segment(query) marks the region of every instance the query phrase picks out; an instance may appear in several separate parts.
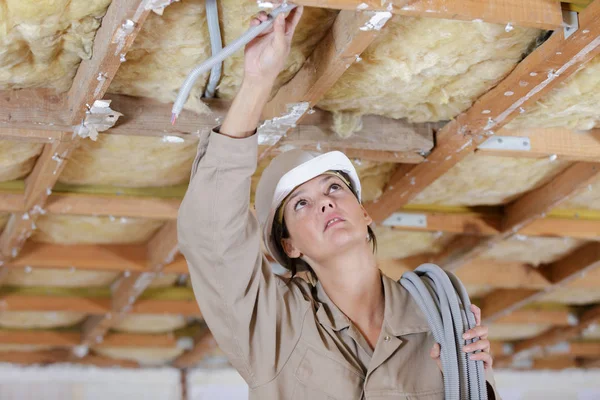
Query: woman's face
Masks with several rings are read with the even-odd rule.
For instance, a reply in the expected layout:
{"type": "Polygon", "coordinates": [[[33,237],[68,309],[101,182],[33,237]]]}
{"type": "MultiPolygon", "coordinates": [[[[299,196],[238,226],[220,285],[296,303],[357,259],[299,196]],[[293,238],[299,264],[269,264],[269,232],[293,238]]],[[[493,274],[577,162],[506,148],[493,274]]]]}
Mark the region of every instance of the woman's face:
{"type": "Polygon", "coordinates": [[[352,192],[339,177],[325,173],[297,187],[291,194],[284,208],[284,219],[290,235],[290,239],[283,239],[282,245],[289,257],[294,258],[304,256],[311,260],[322,262],[351,247],[366,242],[368,233],[368,225],[373,221],[352,192]]]}

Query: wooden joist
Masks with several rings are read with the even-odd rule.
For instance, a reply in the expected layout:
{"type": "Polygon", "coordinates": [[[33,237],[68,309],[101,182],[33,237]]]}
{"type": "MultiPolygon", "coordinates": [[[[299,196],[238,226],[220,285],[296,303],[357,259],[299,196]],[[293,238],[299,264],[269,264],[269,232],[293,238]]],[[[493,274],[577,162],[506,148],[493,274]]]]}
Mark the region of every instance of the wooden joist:
{"type": "Polygon", "coordinates": [[[556,29],[562,26],[561,4],[557,1],[531,0],[524,1],[514,0],[403,0],[388,0],[384,1],[376,0],[297,0],[296,3],[310,6],[349,10],[388,10],[395,14],[433,18],[453,19],[469,21],[474,20],[482,20],[486,22],[517,25],[547,29],[556,29]]]}
{"type": "MultiPolygon", "coordinates": [[[[263,111],[263,116],[266,121],[259,128],[258,132],[264,136],[258,143],[269,146],[275,147],[288,130],[296,125],[336,82],[347,69],[376,37],[384,25],[391,16],[388,12],[363,12],[343,10],[337,16],[330,30],[319,43],[300,69],[291,80],[281,87],[275,96],[268,102],[263,111]]],[[[268,150],[261,154],[266,154],[268,150]]]]}
{"type": "Polygon", "coordinates": [[[545,294],[552,290],[556,290],[565,286],[570,282],[578,278],[587,272],[600,267],[600,243],[592,242],[573,252],[561,259],[553,263],[540,267],[540,272],[550,281],[551,285],[542,290],[528,289],[499,289],[489,294],[483,299],[482,306],[482,316],[488,323],[498,319],[523,306],[532,303],[545,294]]]}
{"type": "Polygon", "coordinates": [[[406,205],[428,186],[471,153],[482,143],[497,132],[521,112],[529,107],[578,70],[579,67],[600,53],[600,2],[596,1],[579,14],[579,29],[565,40],[563,30],[558,30],[544,43],[525,58],[504,80],[477,100],[470,109],[459,115],[438,132],[436,146],[427,158],[428,162],[419,164],[408,170],[403,169],[394,174],[382,196],[377,203],[367,204],[367,209],[376,222],[382,222],[392,213],[406,205]]]}
{"type": "Polygon", "coordinates": [[[487,149],[478,148],[475,154],[480,154],[510,157],[545,158],[550,158],[559,160],[597,162],[600,158],[600,129],[595,129],[588,131],[582,132],[561,128],[530,128],[517,130],[501,129],[496,134],[496,136],[524,139],[529,140],[530,149],[525,151],[498,149],[487,149]]]}
{"type": "Polygon", "coordinates": [[[177,359],[173,361],[172,365],[177,368],[183,369],[195,366],[197,364],[217,347],[217,343],[208,329],[202,331],[194,341],[194,347],[181,355],[177,359]]]}
{"type": "Polygon", "coordinates": [[[0,362],[24,365],[43,365],[68,362],[83,365],[92,365],[97,367],[106,368],[116,367],[123,368],[139,368],[138,362],[127,360],[119,360],[93,354],[89,354],[83,357],[73,357],[70,349],[54,349],[52,350],[43,350],[26,352],[20,351],[14,351],[0,352],[0,362]]]}
{"type": "Polygon", "coordinates": [[[502,221],[500,233],[482,241],[474,247],[470,247],[467,251],[454,253],[438,262],[446,269],[451,270],[458,268],[463,264],[482,255],[491,247],[521,232],[526,226],[530,225],[535,221],[543,218],[555,208],[587,189],[589,185],[600,177],[600,163],[592,163],[578,162],[569,167],[558,176],[543,186],[524,195],[517,200],[505,207],[505,215],[502,221]]]}
{"type": "Polygon", "coordinates": [[[177,233],[176,221],[172,221],[165,224],[146,245],[147,258],[146,256],[147,272],[124,273],[112,287],[112,297],[111,312],[101,316],[95,316],[88,318],[84,325],[82,337],[82,343],[88,345],[95,342],[99,344],[110,328],[124,317],[132,308],[137,299],[151,283],[158,273],[162,272],[167,265],[173,262],[178,252],[177,233]]]}
{"type": "Polygon", "coordinates": [[[600,305],[597,305],[580,314],[578,324],[574,326],[564,327],[555,327],[532,338],[519,341],[514,344],[514,354],[510,356],[500,359],[501,363],[505,365],[510,364],[510,361],[518,354],[534,348],[545,350],[556,351],[552,347],[559,343],[570,341],[580,336],[583,331],[591,325],[600,322],[600,305]]]}
{"type": "MultiPolygon", "coordinates": [[[[13,294],[6,294],[0,295],[0,310],[5,311],[43,311],[56,312],[60,311],[79,312],[95,315],[103,315],[112,312],[112,299],[104,297],[81,297],[50,295],[41,295],[13,294]]],[[[140,299],[138,299],[132,306],[129,312],[133,314],[164,314],[190,316],[200,318],[201,314],[195,299],[186,300],[140,299]]]]}

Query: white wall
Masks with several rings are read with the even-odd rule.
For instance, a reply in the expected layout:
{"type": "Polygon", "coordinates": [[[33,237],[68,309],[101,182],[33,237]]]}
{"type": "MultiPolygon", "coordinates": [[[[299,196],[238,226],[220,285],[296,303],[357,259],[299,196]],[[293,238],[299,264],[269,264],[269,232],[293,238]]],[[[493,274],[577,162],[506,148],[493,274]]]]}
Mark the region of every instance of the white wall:
{"type": "Polygon", "coordinates": [[[72,365],[56,365],[42,367],[38,366],[24,367],[0,363],[0,400],[140,400],[181,400],[181,376],[179,370],[167,368],[155,369],[102,369],[91,367],[72,365]]]}
{"type": "MultiPolygon", "coordinates": [[[[590,371],[562,371],[558,372],[540,371],[523,372],[519,371],[495,371],[497,387],[503,400],[600,400],[600,370],[592,370],[590,371]]],[[[233,400],[247,400],[247,387],[241,377],[233,369],[209,370],[198,369],[188,374],[188,400],[210,400],[214,399],[233,400]]]]}

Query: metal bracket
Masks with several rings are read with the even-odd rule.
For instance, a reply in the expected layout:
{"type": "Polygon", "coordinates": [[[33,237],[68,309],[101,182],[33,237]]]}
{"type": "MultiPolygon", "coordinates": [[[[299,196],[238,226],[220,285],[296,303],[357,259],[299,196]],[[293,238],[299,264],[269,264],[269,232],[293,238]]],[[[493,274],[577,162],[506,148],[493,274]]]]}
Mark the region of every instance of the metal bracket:
{"type": "Polygon", "coordinates": [[[388,217],[383,223],[384,226],[410,227],[423,228],[427,227],[427,214],[407,213],[397,212],[388,217]]]}
{"type": "Polygon", "coordinates": [[[488,139],[484,142],[477,148],[481,149],[500,150],[523,151],[531,151],[531,143],[529,137],[499,136],[495,136],[488,139]]]}
{"type": "Polygon", "coordinates": [[[564,39],[566,39],[579,29],[578,16],[578,12],[574,11],[563,10],[562,13],[564,28],[564,39]]]}

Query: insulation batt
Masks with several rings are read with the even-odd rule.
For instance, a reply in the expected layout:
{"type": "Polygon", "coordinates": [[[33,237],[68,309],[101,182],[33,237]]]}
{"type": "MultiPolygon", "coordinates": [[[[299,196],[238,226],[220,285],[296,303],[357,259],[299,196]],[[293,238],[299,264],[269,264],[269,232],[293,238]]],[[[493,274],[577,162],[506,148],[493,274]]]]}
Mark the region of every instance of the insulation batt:
{"type": "Polygon", "coordinates": [[[61,92],[69,89],[80,61],[90,59],[92,55],[93,40],[110,0],[55,0],[42,2],[34,0],[5,0],[0,3],[0,90],[38,87],[51,88],[61,92]]]}
{"type": "MultiPolygon", "coordinates": [[[[143,26],[126,58],[110,87],[108,92],[151,98],[168,103],[173,102],[181,85],[190,71],[197,65],[209,58],[211,54],[204,0],[184,0],[167,6],[162,16],[151,14],[143,26]]],[[[275,90],[293,76],[332,24],[336,12],[315,8],[307,8],[294,37],[293,45],[284,70],[277,81],[275,90]]],[[[250,20],[260,9],[254,0],[220,0],[219,5],[220,24],[224,46],[236,39],[249,27],[250,20]]],[[[237,91],[243,76],[243,50],[224,61],[223,74],[217,92],[217,97],[232,98],[237,91]]],[[[199,112],[207,112],[208,108],[200,100],[208,80],[209,73],[200,76],[184,108],[199,112]]]]}
{"type": "Polygon", "coordinates": [[[74,312],[48,312],[26,311],[4,311],[0,313],[0,327],[16,329],[44,329],[73,326],[83,321],[86,317],[86,313],[74,312]]]}
{"type": "Polygon", "coordinates": [[[166,333],[171,332],[186,326],[186,318],[180,315],[165,315],[143,314],[136,314],[134,315],[129,315],[124,318],[117,324],[113,328],[113,329],[124,332],[137,333],[166,333]]]}
{"type": "Polygon", "coordinates": [[[446,244],[450,241],[453,235],[433,232],[408,232],[384,226],[378,226],[374,229],[377,239],[377,258],[381,259],[402,258],[425,253],[436,253],[442,250],[446,244]]]}
{"type": "Polygon", "coordinates": [[[510,72],[540,35],[540,30],[517,27],[506,33],[505,26],[475,21],[471,22],[398,16],[394,16],[385,26],[379,36],[360,56],[362,60],[351,65],[333,87],[318,104],[319,107],[334,112],[336,132],[343,137],[349,136],[359,124],[349,114],[355,115],[374,114],[394,118],[406,118],[412,122],[419,122],[448,120],[469,108],[474,101],[510,72]]]}
{"type": "Polygon", "coordinates": [[[82,270],[34,268],[30,270],[10,268],[8,272],[4,284],[10,286],[36,287],[37,286],[70,288],[83,287],[105,287],[110,285],[120,274],[119,272],[82,270]]]}
{"type": "Polygon", "coordinates": [[[506,204],[525,193],[542,185],[550,180],[568,166],[567,162],[558,160],[506,157],[480,155],[476,153],[468,156],[421,192],[410,204],[439,204],[457,206],[491,205],[506,204]]]}
{"type": "Polygon", "coordinates": [[[163,221],[118,217],[106,217],[63,215],[46,214],[37,219],[37,229],[32,237],[34,241],[39,242],[61,244],[124,244],[145,243],[159,229],[163,221]]]}
{"type": "Polygon", "coordinates": [[[586,243],[585,241],[564,237],[565,238],[543,237],[533,237],[517,235],[495,245],[485,253],[485,258],[493,258],[502,261],[512,261],[529,263],[536,266],[552,262],[557,260],[568,254],[586,243]]]}
{"type": "Polygon", "coordinates": [[[168,348],[147,348],[113,347],[103,346],[101,347],[94,347],[93,349],[95,353],[111,358],[131,360],[135,361],[144,366],[156,366],[166,364],[172,361],[184,352],[184,349],[176,347],[168,348]]]}
{"type": "Polygon", "coordinates": [[[540,100],[532,107],[526,110],[526,114],[520,115],[508,124],[506,128],[528,128],[563,127],[578,130],[589,130],[600,126],[600,56],[596,56],[579,71],[561,83],[540,100]]]}
{"type": "Polygon", "coordinates": [[[193,136],[180,143],[165,142],[159,137],[130,136],[120,135],[100,134],[97,141],[84,140],[71,156],[59,178],[60,182],[70,184],[110,185],[125,187],[169,186],[187,182],[190,176],[191,167],[195,156],[198,139],[193,136]]]}
{"type": "Polygon", "coordinates": [[[489,334],[488,336],[490,340],[514,340],[531,338],[547,330],[553,326],[550,324],[533,324],[497,323],[493,323],[489,325],[489,334]]]}
{"type": "MultiPolygon", "coordinates": [[[[600,210],[600,178],[596,180],[576,196],[562,204],[560,208],[565,209],[587,209],[600,210]]],[[[600,236],[600,232],[598,232],[599,237],[600,236]]]]}
{"type": "Polygon", "coordinates": [[[557,290],[549,292],[539,299],[538,301],[558,303],[573,305],[586,305],[600,302],[600,288],[598,288],[597,283],[600,282],[600,269],[597,268],[590,271],[570,282],[565,286],[557,290]]]}
{"type": "Polygon", "coordinates": [[[38,155],[40,154],[43,148],[43,144],[0,140],[0,181],[7,181],[19,179],[28,175],[32,170],[38,155]]]}

